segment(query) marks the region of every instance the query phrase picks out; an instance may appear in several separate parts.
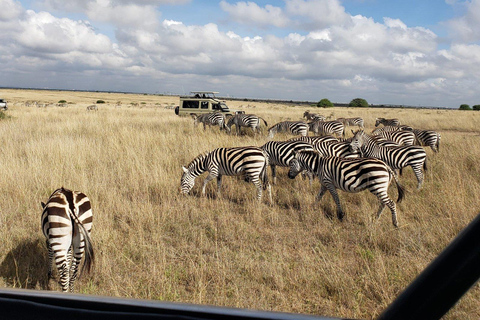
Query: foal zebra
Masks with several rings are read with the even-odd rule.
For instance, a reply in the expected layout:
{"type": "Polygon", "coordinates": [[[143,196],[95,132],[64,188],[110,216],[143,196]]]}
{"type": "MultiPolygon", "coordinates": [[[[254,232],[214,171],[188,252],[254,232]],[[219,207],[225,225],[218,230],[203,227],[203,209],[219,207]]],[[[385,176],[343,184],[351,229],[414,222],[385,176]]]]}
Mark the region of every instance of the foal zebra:
{"type": "Polygon", "coordinates": [[[304,118],[308,119],[306,120],[320,121],[324,121],[326,118],[322,115],[316,113],[312,113],[309,111],[305,111],[303,117],[304,118]]]}
{"type": "Polygon", "coordinates": [[[269,141],[260,148],[265,151],[268,156],[268,162],[271,168],[273,184],[276,184],[276,166],[288,167],[290,162],[294,157],[296,152],[303,150],[307,150],[314,151],[313,147],[310,143],[302,141],[269,141]]]}
{"type": "Polygon", "coordinates": [[[414,172],[418,182],[417,189],[420,189],[424,180],[422,169],[427,170],[427,160],[425,151],[422,147],[414,146],[386,147],[381,146],[375,142],[375,139],[366,134],[363,130],[355,132],[350,146],[353,151],[360,151],[364,157],[373,157],[382,160],[394,170],[399,169],[401,173],[401,169],[407,166],[411,166],[414,172]]]}
{"type": "Polygon", "coordinates": [[[345,127],[350,126],[357,126],[361,129],[365,128],[364,127],[364,121],[362,118],[358,117],[353,117],[355,118],[339,118],[335,120],[338,121],[344,124],[345,127]]]}
{"type": "Polygon", "coordinates": [[[182,167],[183,173],[181,180],[181,193],[188,194],[194,185],[196,177],[207,171],[210,173],[203,182],[202,193],[204,197],[207,183],[211,180],[217,178],[217,193],[219,197],[223,175],[232,176],[245,175],[245,181],[253,183],[257,189],[257,199],[261,202],[262,192],[262,187],[268,191],[270,203],[272,203],[271,190],[266,171],[268,164],[268,157],[263,150],[257,147],[238,147],[234,148],[218,148],[208,153],[197,156],[187,167],[182,167]]]}
{"type": "Polygon", "coordinates": [[[337,135],[338,137],[342,136],[343,138],[345,135],[344,126],[342,122],[336,121],[316,121],[308,123],[309,129],[309,131],[313,131],[315,134],[320,135],[337,135]]]}
{"type": "Polygon", "coordinates": [[[300,121],[283,121],[285,122],[280,122],[268,129],[268,136],[269,138],[273,138],[276,133],[281,132],[288,132],[295,135],[307,136],[308,134],[308,124],[304,122],[300,121]]]}
{"type": "Polygon", "coordinates": [[[378,198],[380,202],[380,206],[377,212],[378,219],[386,206],[388,206],[392,214],[392,222],[395,227],[398,227],[396,208],[394,201],[389,198],[387,191],[392,178],[394,179],[398,190],[398,203],[404,198],[404,188],[399,183],[395,174],[383,161],[371,158],[357,159],[347,159],[335,157],[322,157],[317,152],[299,152],[296,156],[290,163],[290,169],[288,175],[291,179],[295,178],[300,171],[307,170],[315,175],[320,179],[321,187],[316,200],[320,201],[327,190],[328,190],[334,199],[337,207],[337,216],[340,221],[344,216],[336,188],[347,192],[354,193],[367,189],[378,198]]]}
{"type": "Polygon", "coordinates": [[[211,113],[203,114],[199,116],[195,114],[191,115],[194,120],[194,126],[198,126],[198,123],[203,123],[204,130],[206,130],[206,126],[213,126],[218,125],[221,131],[223,129],[230,133],[230,128],[226,126],[226,121],[225,116],[223,113],[217,112],[213,112],[211,113]]]}
{"type": "Polygon", "coordinates": [[[240,135],[241,131],[241,127],[251,127],[254,133],[255,134],[260,131],[260,120],[263,120],[265,126],[268,126],[267,122],[264,119],[253,114],[237,113],[229,119],[226,125],[227,126],[229,131],[231,130],[231,126],[235,124],[236,128],[237,135],[240,135]]]}
{"type": "Polygon", "coordinates": [[[440,133],[431,130],[427,130],[413,129],[413,133],[415,134],[416,140],[416,144],[423,146],[429,146],[434,152],[438,152],[439,150],[441,136],[440,133]]]}
{"type": "Polygon", "coordinates": [[[89,271],[94,261],[94,253],[90,237],[92,225],[92,213],[90,201],[86,195],[80,192],[66,189],[63,187],[54,191],[49,198],[46,204],[42,202],[43,210],[41,220],[43,233],[46,238],[46,243],[48,250],[49,261],[48,272],[48,279],[52,278],[53,272],[53,258],[60,277],[60,283],[63,292],[74,292],[74,282],[77,276],[79,265],[83,256],[85,256],[82,270],[89,271]]]}
{"type": "Polygon", "coordinates": [[[393,119],[377,118],[375,123],[375,127],[377,127],[381,124],[383,124],[385,126],[398,126],[400,125],[400,121],[397,119],[393,119]]]}

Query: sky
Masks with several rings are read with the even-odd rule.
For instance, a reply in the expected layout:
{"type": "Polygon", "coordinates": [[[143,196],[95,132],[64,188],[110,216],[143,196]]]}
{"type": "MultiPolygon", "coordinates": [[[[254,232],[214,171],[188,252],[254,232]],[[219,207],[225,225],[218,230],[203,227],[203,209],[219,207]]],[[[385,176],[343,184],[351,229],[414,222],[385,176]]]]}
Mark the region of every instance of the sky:
{"type": "Polygon", "coordinates": [[[218,91],[223,97],[317,101],[326,98],[333,102],[347,103],[356,98],[363,98],[372,104],[381,104],[459,108],[460,104],[480,105],[480,0],[343,0],[221,1],[169,0],[0,0],[0,87],[10,87],[131,92],[159,94],[187,94],[191,91],[218,91]]]}

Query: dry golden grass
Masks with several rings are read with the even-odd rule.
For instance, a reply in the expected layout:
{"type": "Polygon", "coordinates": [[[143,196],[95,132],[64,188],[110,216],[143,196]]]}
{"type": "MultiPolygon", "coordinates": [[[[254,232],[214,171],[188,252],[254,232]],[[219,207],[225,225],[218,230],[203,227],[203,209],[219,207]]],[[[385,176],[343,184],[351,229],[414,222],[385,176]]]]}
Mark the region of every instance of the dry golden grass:
{"type": "MultiPolygon", "coordinates": [[[[376,197],[367,192],[355,194],[339,193],[347,216],[343,223],[328,217],[336,211],[332,198],[327,194],[320,204],[313,201],[319,187],[317,180],[311,188],[303,179],[289,180],[286,176],[287,168],[279,169],[277,185],[273,187],[274,205],[257,204],[253,185],[233,177],[224,178],[223,198],[217,199],[215,181],[207,186],[207,197],[200,199],[199,192],[204,176],[199,177],[191,195],[179,196],[180,169],[200,153],[222,146],[261,145],[267,141],[265,136],[229,136],[213,128],[194,128],[192,119],[176,117],[173,110],[163,108],[178,102],[178,97],[93,93],[20,90],[0,90],[0,97],[9,100],[8,119],[0,120],[0,236],[0,286],[6,287],[60,290],[55,283],[47,283],[46,249],[40,227],[41,201],[45,201],[53,190],[61,186],[84,192],[92,199],[94,218],[92,234],[97,259],[94,272],[81,278],[77,286],[79,293],[193,303],[365,319],[375,318],[477,214],[480,197],[480,134],[477,125],[480,113],[451,110],[363,109],[336,108],[321,110],[336,117],[362,116],[371,131],[375,117],[396,117],[415,127],[437,130],[443,135],[439,155],[427,149],[429,170],[422,190],[416,191],[416,180],[411,169],[406,170],[401,180],[408,190],[405,201],[398,205],[399,230],[392,228],[390,213],[386,210],[379,221],[371,221],[378,204],[376,197]],[[55,102],[63,99],[71,103],[66,107],[24,107],[24,101],[55,102]],[[87,112],[86,107],[100,98],[106,101],[97,112],[87,112]],[[115,107],[116,101],[122,101],[122,107],[115,107]],[[133,101],[141,107],[129,107],[133,101]]],[[[307,107],[234,101],[228,105],[262,117],[272,125],[281,120],[300,118],[307,107]]],[[[477,283],[447,315],[446,319],[480,319],[480,287],[477,283]]],[[[390,192],[396,199],[396,192],[393,186],[390,192]]],[[[275,141],[289,137],[277,135],[275,141]]]]}

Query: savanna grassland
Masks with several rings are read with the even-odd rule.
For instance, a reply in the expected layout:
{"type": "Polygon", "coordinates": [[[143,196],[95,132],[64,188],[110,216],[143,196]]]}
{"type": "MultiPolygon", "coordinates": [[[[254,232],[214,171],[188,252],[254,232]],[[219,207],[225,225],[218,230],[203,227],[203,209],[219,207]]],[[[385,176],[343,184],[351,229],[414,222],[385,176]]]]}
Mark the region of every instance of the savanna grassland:
{"type": "MultiPolygon", "coordinates": [[[[200,189],[205,175],[199,177],[190,195],[179,195],[181,168],[199,154],[220,147],[263,145],[267,140],[266,133],[255,137],[251,131],[242,136],[228,135],[215,128],[194,127],[192,118],[176,116],[170,107],[178,102],[178,97],[90,92],[69,92],[1,89],[0,96],[9,102],[9,109],[0,121],[0,287],[60,290],[54,281],[47,282],[47,251],[40,227],[41,201],[46,201],[51,193],[61,186],[86,193],[92,201],[94,218],[92,237],[96,253],[96,263],[92,273],[84,275],[77,283],[78,293],[97,295],[159,300],[363,319],[375,318],[443,249],[479,212],[480,196],[480,112],[448,110],[373,109],[329,108],[315,111],[336,117],[363,116],[368,133],[372,130],[376,117],[395,117],[416,128],[437,130],[442,136],[439,154],[427,148],[428,168],[423,189],[416,190],[416,180],[411,169],[406,169],[401,179],[407,190],[406,198],[397,206],[400,229],[392,226],[390,214],[387,209],[378,221],[372,219],[378,205],[377,198],[367,191],[355,194],[339,193],[346,215],[342,223],[335,218],[335,204],[328,193],[319,204],[314,199],[319,189],[318,179],[311,185],[300,177],[295,180],[288,179],[285,168],[279,168],[277,185],[273,186],[273,205],[269,205],[266,197],[260,205],[255,198],[255,186],[235,177],[223,178],[222,198],[217,198],[215,180],[207,186],[207,197],[200,197],[200,189]],[[24,106],[28,100],[54,104],[43,108],[24,106]],[[86,111],[86,107],[100,99],[104,100],[97,111],[86,111]],[[66,107],[54,106],[60,99],[68,102],[66,107]]],[[[226,101],[230,107],[259,115],[272,125],[280,120],[299,120],[308,107],[267,103],[226,101]]],[[[447,315],[446,319],[480,319],[480,286],[478,282],[447,315]]],[[[396,200],[396,188],[392,186],[388,192],[396,200]]],[[[274,140],[286,140],[289,135],[276,135],[274,140]]]]}

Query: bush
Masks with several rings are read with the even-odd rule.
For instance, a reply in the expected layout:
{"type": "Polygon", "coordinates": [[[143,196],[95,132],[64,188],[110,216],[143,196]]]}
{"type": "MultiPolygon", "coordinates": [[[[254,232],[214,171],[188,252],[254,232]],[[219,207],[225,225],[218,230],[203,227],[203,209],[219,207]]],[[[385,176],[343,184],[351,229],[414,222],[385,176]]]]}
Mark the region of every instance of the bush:
{"type": "Polygon", "coordinates": [[[325,98],[321,100],[317,103],[317,107],[328,108],[328,107],[332,107],[334,106],[332,102],[328,99],[325,98]]]}
{"type": "Polygon", "coordinates": [[[65,100],[59,100],[58,103],[61,104],[67,103],[67,101],[65,100]]]}
{"type": "Polygon", "coordinates": [[[472,108],[467,104],[461,104],[459,108],[459,110],[472,110],[472,108]]]}
{"type": "Polygon", "coordinates": [[[471,108],[474,110],[479,111],[480,109],[480,105],[475,105],[471,108]]]}
{"type": "Polygon", "coordinates": [[[369,106],[368,102],[364,99],[360,98],[355,98],[349,103],[349,107],[360,107],[365,108],[369,107],[369,106]]]}
{"type": "Polygon", "coordinates": [[[102,100],[97,100],[96,103],[99,104],[103,104],[106,102],[102,100]]]}

